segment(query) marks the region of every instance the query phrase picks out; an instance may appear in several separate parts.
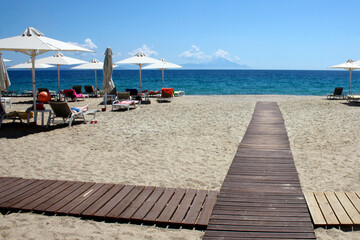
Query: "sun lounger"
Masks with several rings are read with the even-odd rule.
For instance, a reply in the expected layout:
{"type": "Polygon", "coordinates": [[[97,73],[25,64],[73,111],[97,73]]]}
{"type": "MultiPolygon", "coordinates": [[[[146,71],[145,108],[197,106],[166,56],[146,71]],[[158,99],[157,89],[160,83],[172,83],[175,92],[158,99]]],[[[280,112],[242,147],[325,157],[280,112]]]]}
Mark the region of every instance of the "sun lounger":
{"type": "Polygon", "coordinates": [[[1,102],[0,105],[0,127],[1,129],[2,121],[6,119],[15,121],[18,120],[21,122],[19,123],[23,123],[22,119],[23,120],[27,120],[29,118],[33,118],[34,116],[33,112],[28,112],[30,113],[23,111],[15,111],[7,113],[6,112],[5,108],[3,106],[1,102]]]}
{"type": "Polygon", "coordinates": [[[85,86],[84,85],[85,93],[86,94],[87,94],[92,97],[98,97],[98,93],[94,88],[93,86],[89,85],[85,86]]]}
{"type": "Polygon", "coordinates": [[[77,94],[81,94],[82,92],[82,86],[78,85],[74,85],[76,86],[72,86],[72,90],[73,88],[77,94]]]}
{"type": "Polygon", "coordinates": [[[345,99],[345,96],[343,92],[343,88],[342,87],[338,87],[334,89],[334,92],[327,95],[327,99],[345,99]]]}
{"type": "Polygon", "coordinates": [[[347,100],[350,102],[360,102],[360,95],[358,94],[351,94],[347,96],[347,100]]]}
{"type": "Polygon", "coordinates": [[[118,92],[117,95],[116,99],[112,104],[112,111],[116,109],[127,108],[128,111],[130,108],[131,107],[136,108],[140,107],[140,101],[138,100],[131,100],[130,93],[131,92],[118,92]]]}
{"type": "Polygon", "coordinates": [[[183,91],[174,91],[174,97],[179,97],[185,95],[185,92],[183,91]]]}
{"type": "Polygon", "coordinates": [[[85,96],[82,94],[77,94],[74,89],[65,89],[63,92],[64,96],[66,100],[70,98],[73,101],[77,101],[79,99],[84,100],[85,96]]]}
{"type": "Polygon", "coordinates": [[[173,99],[173,88],[163,88],[162,87],[160,96],[158,96],[157,101],[160,102],[171,102],[173,99]]]}
{"type": "Polygon", "coordinates": [[[93,115],[93,119],[95,119],[97,110],[89,110],[85,112],[79,111],[81,112],[72,111],[70,107],[67,102],[54,102],[50,101],[49,104],[52,109],[53,112],[51,118],[51,119],[53,123],[55,118],[62,118],[65,123],[67,122],[69,123],[69,127],[71,127],[72,123],[75,119],[81,119],[85,122],[86,122],[85,115],[93,115]]]}

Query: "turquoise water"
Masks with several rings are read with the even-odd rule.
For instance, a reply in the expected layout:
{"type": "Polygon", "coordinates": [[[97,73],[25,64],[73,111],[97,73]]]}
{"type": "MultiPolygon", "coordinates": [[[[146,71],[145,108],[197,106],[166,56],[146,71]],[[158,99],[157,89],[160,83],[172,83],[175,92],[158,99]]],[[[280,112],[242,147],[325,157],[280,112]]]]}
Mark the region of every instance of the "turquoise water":
{"type": "MultiPolygon", "coordinates": [[[[291,70],[165,70],[165,87],[172,87],[176,90],[183,90],[188,95],[228,95],[239,94],[243,95],[247,94],[296,95],[324,95],[333,91],[335,87],[344,87],[344,91],[348,91],[349,85],[349,71],[341,71],[327,70],[329,71],[291,70]]],[[[94,70],[61,70],[61,89],[65,89],[70,88],[74,85],[95,85],[94,70]]],[[[113,80],[119,92],[129,88],[135,88],[139,89],[139,70],[114,70],[113,80]]],[[[30,70],[22,71],[9,71],[9,76],[12,84],[9,90],[21,92],[32,89],[30,70]]],[[[162,86],[161,70],[142,70],[142,89],[155,90],[160,90],[162,86]]],[[[36,72],[36,87],[44,87],[53,90],[57,90],[57,71],[51,70],[40,70],[36,72]]],[[[360,93],[360,71],[354,71],[352,79],[352,92],[360,93]]],[[[98,85],[101,90],[102,84],[102,71],[97,71],[98,81],[98,85]]]]}

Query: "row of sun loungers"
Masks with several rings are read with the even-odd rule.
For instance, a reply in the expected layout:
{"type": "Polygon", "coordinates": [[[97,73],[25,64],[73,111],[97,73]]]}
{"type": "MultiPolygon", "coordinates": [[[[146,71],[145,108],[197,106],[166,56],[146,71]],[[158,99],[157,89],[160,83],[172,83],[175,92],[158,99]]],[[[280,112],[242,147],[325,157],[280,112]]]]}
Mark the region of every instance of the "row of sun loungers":
{"type": "Polygon", "coordinates": [[[343,88],[341,87],[337,87],[333,90],[335,91],[332,93],[327,94],[327,99],[331,100],[338,99],[346,99],[350,102],[360,102],[360,94],[348,93],[343,92],[343,88]]]}

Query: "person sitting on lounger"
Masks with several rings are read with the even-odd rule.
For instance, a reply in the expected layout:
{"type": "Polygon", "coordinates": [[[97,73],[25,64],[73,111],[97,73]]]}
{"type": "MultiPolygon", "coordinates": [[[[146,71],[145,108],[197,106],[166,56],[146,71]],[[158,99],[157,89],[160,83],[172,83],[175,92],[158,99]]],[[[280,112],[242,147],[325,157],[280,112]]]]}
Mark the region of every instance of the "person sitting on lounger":
{"type": "Polygon", "coordinates": [[[89,108],[89,104],[86,105],[82,107],[76,107],[70,109],[75,113],[80,112],[86,112],[89,108]]]}

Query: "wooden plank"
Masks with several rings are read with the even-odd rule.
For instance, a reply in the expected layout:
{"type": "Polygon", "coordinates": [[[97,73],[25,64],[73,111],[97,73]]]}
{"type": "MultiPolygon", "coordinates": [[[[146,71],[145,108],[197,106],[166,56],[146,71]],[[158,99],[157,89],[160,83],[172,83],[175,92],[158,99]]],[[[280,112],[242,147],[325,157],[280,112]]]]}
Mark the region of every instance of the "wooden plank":
{"type": "Polygon", "coordinates": [[[0,205],[3,201],[4,203],[4,198],[11,194],[15,192],[18,192],[19,190],[24,188],[38,181],[37,179],[30,179],[32,180],[26,179],[19,179],[19,181],[13,182],[9,184],[5,184],[7,185],[3,188],[2,187],[3,191],[0,194],[0,205]]]}
{"type": "Polygon", "coordinates": [[[214,191],[210,191],[207,196],[207,198],[204,203],[202,211],[200,214],[196,224],[198,225],[202,225],[203,226],[208,225],[209,220],[214,206],[216,202],[218,194],[218,192],[214,191]]]}
{"type": "Polygon", "coordinates": [[[341,225],[352,225],[353,223],[349,216],[348,215],[342,205],[339,201],[334,192],[325,192],[325,195],[335,214],[341,225]]]}
{"type": "Polygon", "coordinates": [[[184,197],[180,203],[176,211],[172,217],[169,222],[172,223],[180,223],[182,222],[190,207],[193,201],[197,191],[193,189],[189,189],[186,193],[184,197]]]}
{"type": "Polygon", "coordinates": [[[133,215],[144,203],[151,193],[154,191],[155,187],[151,186],[147,186],[149,187],[145,187],[143,191],[141,193],[130,205],[124,212],[120,214],[119,218],[122,219],[130,219],[133,215]]]}
{"type": "Polygon", "coordinates": [[[93,215],[93,216],[98,217],[104,217],[114,208],[115,208],[117,204],[121,201],[133,190],[135,186],[133,185],[126,185],[125,187],[121,189],[121,191],[116,194],[113,198],[96,212],[93,215]]]}
{"type": "Polygon", "coordinates": [[[133,201],[143,190],[145,188],[142,186],[135,186],[129,194],[113,209],[107,214],[106,213],[106,218],[118,218],[118,217],[133,201]]]}
{"type": "Polygon", "coordinates": [[[339,225],[339,222],[337,218],[325,196],[324,193],[319,192],[315,192],[314,194],[317,201],[325,219],[327,223],[327,225],[339,225]]]}
{"type": "Polygon", "coordinates": [[[149,222],[155,222],[155,221],[162,212],[168,202],[173,195],[176,189],[174,188],[166,188],[164,192],[160,198],[149,212],[143,219],[144,221],[149,222]]]}
{"type": "Polygon", "coordinates": [[[180,202],[183,198],[187,190],[185,189],[177,189],[174,194],[170,201],[169,201],[167,205],[160,215],[157,219],[157,220],[155,221],[164,223],[165,222],[169,222],[170,218],[172,217],[180,202]]]}
{"type": "Polygon", "coordinates": [[[47,187],[35,193],[19,202],[13,205],[12,206],[13,209],[30,210],[32,210],[32,208],[42,203],[42,199],[41,201],[42,197],[44,202],[47,198],[49,194],[51,194],[52,191],[65,183],[65,181],[55,181],[55,182],[51,184],[47,187]]]}
{"type": "Polygon", "coordinates": [[[137,220],[139,221],[145,218],[145,217],[153,207],[156,203],[162,194],[164,193],[165,189],[164,187],[157,187],[153,192],[143,204],[134,214],[131,218],[133,220],[137,220]]]}
{"type": "Polygon", "coordinates": [[[84,216],[93,216],[95,213],[96,212],[106,204],[110,201],[109,200],[113,198],[120,190],[124,188],[124,185],[115,185],[105,194],[84,211],[83,211],[81,215],[84,216]]]}
{"type": "Polygon", "coordinates": [[[199,215],[201,209],[205,200],[207,193],[207,191],[203,190],[199,190],[197,193],[197,194],[184,220],[183,221],[184,224],[190,224],[195,225],[195,223],[199,215]]]}
{"type": "Polygon", "coordinates": [[[74,191],[67,195],[65,197],[58,201],[54,204],[46,209],[47,212],[52,213],[61,213],[59,210],[65,206],[67,204],[73,200],[80,195],[84,193],[94,185],[94,183],[85,183],[80,186],[74,191]]]}
{"type": "Polygon", "coordinates": [[[354,206],[357,210],[359,213],[360,211],[360,194],[356,192],[352,193],[347,193],[347,195],[354,206]]]}
{"type": "Polygon", "coordinates": [[[309,208],[313,221],[315,225],[320,225],[322,226],[327,224],[321,210],[313,193],[311,192],[304,192],[304,195],[306,199],[307,204],[309,208]]]}
{"type": "Polygon", "coordinates": [[[68,213],[68,214],[77,216],[79,215],[88,208],[100,198],[113,187],[116,185],[112,184],[101,184],[98,189],[95,190],[95,187],[94,190],[94,191],[88,194],[90,196],[82,196],[87,199],[85,199],[79,204],[74,208],[71,209],[68,213]]]}
{"type": "Polygon", "coordinates": [[[53,197],[48,199],[48,200],[37,206],[33,208],[33,211],[45,211],[52,206],[70,194],[84,184],[83,182],[79,182],[69,181],[70,184],[71,182],[71,186],[70,186],[60,193],[53,197]]]}
{"type": "Polygon", "coordinates": [[[10,178],[6,180],[7,181],[2,182],[0,189],[0,194],[1,194],[0,196],[5,196],[2,193],[2,192],[7,190],[11,188],[12,188],[20,183],[27,181],[28,181],[27,179],[17,178],[10,178]]]}
{"type": "Polygon", "coordinates": [[[336,195],[339,200],[354,224],[356,225],[360,225],[360,214],[359,212],[354,206],[350,200],[356,198],[356,194],[355,193],[347,192],[346,193],[342,192],[335,192],[336,195]]]}

